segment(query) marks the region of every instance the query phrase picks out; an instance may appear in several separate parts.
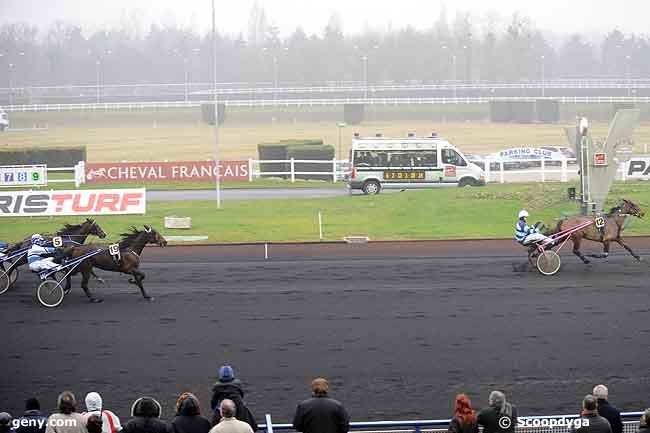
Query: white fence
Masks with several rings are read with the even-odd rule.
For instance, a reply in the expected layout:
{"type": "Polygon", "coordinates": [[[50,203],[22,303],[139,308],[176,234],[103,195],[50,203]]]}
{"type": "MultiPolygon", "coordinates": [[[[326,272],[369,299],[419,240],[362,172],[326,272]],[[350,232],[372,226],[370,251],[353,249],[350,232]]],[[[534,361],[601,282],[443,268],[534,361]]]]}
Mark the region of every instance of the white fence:
{"type": "Polygon", "coordinates": [[[84,161],[80,161],[74,167],[47,168],[48,174],[48,184],[55,183],[74,183],[77,189],[81,184],[85,182],[85,165],[84,161]],[[71,173],[73,177],[69,178],[53,179],[49,176],[49,173],[71,173]]]}
{"type": "MultiPolygon", "coordinates": [[[[332,106],[350,104],[385,105],[421,105],[444,104],[484,104],[493,101],[530,101],[545,98],[517,97],[398,97],[384,98],[370,97],[368,98],[302,98],[229,100],[223,99],[218,102],[230,107],[309,106],[332,106]]],[[[134,102],[89,103],[6,105],[4,111],[13,112],[70,111],[106,111],[125,110],[129,111],[150,109],[199,107],[203,104],[214,104],[212,100],[203,101],[168,101],[134,102]]],[[[579,97],[558,97],[546,98],[569,104],[606,104],[627,102],[634,103],[650,103],[650,97],[646,96],[616,97],[607,96],[601,97],[581,96],[579,97]]]]}

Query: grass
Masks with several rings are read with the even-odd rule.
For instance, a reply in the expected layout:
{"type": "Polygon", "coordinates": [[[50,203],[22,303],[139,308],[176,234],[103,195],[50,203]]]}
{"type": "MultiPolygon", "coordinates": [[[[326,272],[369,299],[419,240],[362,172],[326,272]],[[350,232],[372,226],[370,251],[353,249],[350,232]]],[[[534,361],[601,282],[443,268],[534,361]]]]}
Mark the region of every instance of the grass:
{"type": "MultiPolygon", "coordinates": [[[[325,240],[339,240],[348,235],[364,235],[377,240],[446,239],[512,237],[517,213],[523,206],[529,210],[533,221],[541,220],[551,225],[559,216],[577,213],[577,204],[565,200],[567,184],[508,184],[502,185],[490,185],[484,188],[450,188],[368,196],[348,196],[322,199],[238,201],[226,202],[222,210],[216,210],[214,202],[149,202],[146,215],[113,216],[97,217],[98,221],[113,240],[130,225],[150,224],[166,235],[208,235],[208,242],[249,242],[318,241],[317,215],[320,210],[323,216],[325,240]],[[189,230],[163,230],[163,218],[170,215],[191,216],[193,228],[189,230]]],[[[81,220],[73,217],[33,217],[29,218],[3,218],[0,228],[0,240],[13,241],[35,232],[53,232],[65,222],[81,220]]],[[[650,204],[650,190],[646,182],[615,184],[610,196],[613,200],[624,197],[644,205],[650,204]]],[[[650,235],[650,224],[647,219],[641,220],[634,219],[626,231],[627,235],[650,235]]]]}
{"type": "MultiPolygon", "coordinates": [[[[354,132],[358,132],[363,136],[371,136],[378,132],[388,136],[406,136],[407,132],[415,132],[419,135],[428,135],[434,130],[468,153],[485,154],[512,147],[568,144],[561,125],[541,125],[501,124],[482,122],[443,123],[416,119],[388,120],[371,120],[355,126],[349,126],[342,129],[341,149],[339,153],[337,121],[333,119],[326,122],[226,123],[219,130],[220,155],[221,159],[238,159],[257,158],[257,144],[291,138],[320,138],[337,149],[337,157],[347,158],[350,143],[354,132]]],[[[0,134],[0,146],[20,147],[31,146],[48,147],[87,146],[89,162],[185,160],[204,160],[214,157],[214,130],[207,125],[195,124],[170,125],[163,123],[156,127],[139,125],[113,126],[72,126],[52,127],[44,131],[7,132],[0,134]]],[[[650,122],[640,124],[633,137],[637,152],[643,152],[644,145],[650,144],[650,122]]],[[[605,123],[593,123],[591,130],[594,137],[605,138],[609,126],[605,123]]]]}

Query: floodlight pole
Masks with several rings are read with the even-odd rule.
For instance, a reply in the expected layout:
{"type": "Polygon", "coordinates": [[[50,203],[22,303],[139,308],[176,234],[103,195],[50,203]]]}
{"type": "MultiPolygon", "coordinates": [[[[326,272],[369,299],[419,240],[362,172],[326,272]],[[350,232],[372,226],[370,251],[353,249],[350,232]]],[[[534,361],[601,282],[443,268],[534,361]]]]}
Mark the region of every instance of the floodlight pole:
{"type": "Polygon", "coordinates": [[[219,118],[218,113],[217,77],[217,58],[216,53],[217,49],[216,34],[216,17],[215,0],[212,0],[212,39],[213,45],[212,49],[213,71],[213,93],[214,115],[214,125],[215,147],[215,167],[217,208],[221,209],[221,195],[220,172],[219,146],[218,135],[218,122],[219,118]]]}

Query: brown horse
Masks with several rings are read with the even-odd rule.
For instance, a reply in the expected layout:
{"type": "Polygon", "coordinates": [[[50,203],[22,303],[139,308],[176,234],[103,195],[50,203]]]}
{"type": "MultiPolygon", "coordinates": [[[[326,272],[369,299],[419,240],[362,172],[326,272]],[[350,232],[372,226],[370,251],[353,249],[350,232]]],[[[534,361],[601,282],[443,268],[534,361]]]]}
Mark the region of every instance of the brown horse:
{"type": "MultiPolygon", "coordinates": [[[[144,224],[144,230],[139,230],[133,227],[131,233],[120,234],[124,238],[119,242],[120,260],[115,260],[108,250],[108,245],[92,244],[78,246],[67,249],[65,254],[69,257],[75,258],[99,249],[104,249],[104,251],[83,261],[72,274],[81,273],[82,277],[81,287],[91,302],[102,302],[93,296],[89,290],[88,283],[95,267],[103,270],[128,274],[132,276],[129,282],[138,286],[144,298],[148,300],[154,300],[146,292],[142,284],[146,276],[138,269],[140,262],[140,257],[144,248],[148,244],[153,243],[163,247],[167,245],[167,241],[156,230],[144,224]]],[[[66,291],[70,290],[71,281],[69,275],[66,282],[66,291]]]]}
{"type": "MultiPolygon", "coordinates": [[[[576,255],[586,264],[591,263],[580,251],[581,242],[584,239],[602,243],[604,247],[603,253],[598,255],[592,255],[592,257],[599,258],[604,258],[608,256],[611,242],[616,242],[628,251],[636,260],[640,261],[641,257],[637,254],[627,245],[623,241],[621,237],[622,231],[624,230],[625,222],[628,216],[642,217],[646,214],[638,205],[631,201],[623,199],[603,217],[605,224],[601,229],[597,228],[595,223],[575,232],[570,236],[573,243],[573,253],[576,255]]],[[[590,216],[576,216],[563,219],[558,222],[555,230],[548,235],[560,232],[590,221],[594,221],[594,218],[590,216]]]]}

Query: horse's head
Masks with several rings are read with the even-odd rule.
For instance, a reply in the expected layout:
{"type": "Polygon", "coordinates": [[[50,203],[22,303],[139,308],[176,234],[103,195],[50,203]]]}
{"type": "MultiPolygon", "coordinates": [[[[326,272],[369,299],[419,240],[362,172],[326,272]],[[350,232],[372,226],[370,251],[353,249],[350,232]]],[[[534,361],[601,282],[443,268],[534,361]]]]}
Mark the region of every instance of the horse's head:
{"type": "Polygon", "coordinates": [[[85,234],[93,235],[103,239],[107,236],[106,234],[96,221],[93,219],[87,218],[85,222],[82,225],[85,234]]]}
{"type": "Polygon", "coordinates": [[[144,225],[145,232],[146,232],[148,237],[147,239],[148,243],[154,243],[161,247],[165,247],[167,244],[167,242],[165,238],[153,228],[147,225],[144,225]]]}
{"type": "Polygon", "coordinates": [[[638,205],[630,200],[622,199],[619,205],[620,213],[627,214],[635,216],[641,219],[645,214],[644,210],[638,205]]]}

